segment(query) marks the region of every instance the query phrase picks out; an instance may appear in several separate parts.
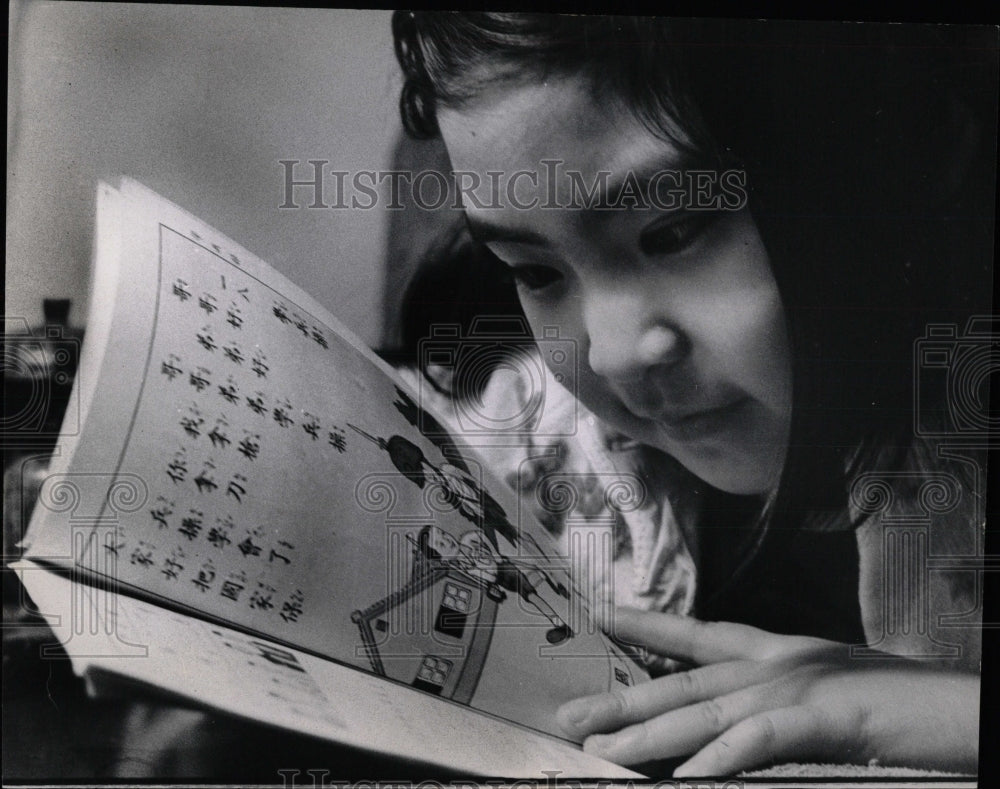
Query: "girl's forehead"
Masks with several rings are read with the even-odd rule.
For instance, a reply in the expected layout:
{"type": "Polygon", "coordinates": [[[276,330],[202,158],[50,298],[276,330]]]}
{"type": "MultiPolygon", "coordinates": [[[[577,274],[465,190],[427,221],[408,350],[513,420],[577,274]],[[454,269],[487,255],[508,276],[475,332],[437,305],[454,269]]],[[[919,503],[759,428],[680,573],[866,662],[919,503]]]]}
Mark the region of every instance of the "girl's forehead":
{"type": "Polygon", "coordinates": [[[659,168],[679,164],[680,154],[676,146],[654,134],[640,122],[622,98],[606,92],[597,95],[588,80],[580,76],[559,76],[535,81],[504,82],[489,87],[474,99],[457,108],[441,108],[438,113],[438,124],[455,169],[483,172],[521,167],[533,172],[545,170],[545,161],[557,160],[570,169],[618,172],[654,165],[659,168]]]}

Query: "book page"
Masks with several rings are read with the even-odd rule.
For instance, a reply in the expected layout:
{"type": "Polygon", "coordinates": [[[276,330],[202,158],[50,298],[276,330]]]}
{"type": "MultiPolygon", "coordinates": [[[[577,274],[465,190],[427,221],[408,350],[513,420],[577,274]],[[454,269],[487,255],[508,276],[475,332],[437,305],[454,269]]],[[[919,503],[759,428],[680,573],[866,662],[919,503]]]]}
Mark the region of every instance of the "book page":
{"type": "Polygon", "coordinates": [[[71,658],[75,670],[92,684],[121,690],[150,689],[234,715],[377,752],[385,752],[478,775],[543,778],[546,771],[558,771],[559,777],[626,778],[639,774],[587,754],[566,742],[471,711],[463,705],[441,702],[418,691],[381,680],[369,674],[276,643],[123,596],[108,600],[109,591],[79,585],[24,561],[17,568],[29,592],[71,658]]]}
{"type": "Polygon", "coordinates": [[[90,395],[87,421],[66,465],[45,480],[29,533],[29,557],[65,567],[75,566],[117,583],[123,591],[189,610],[410,687],[544,732],[559,733],[553,711],[567,699],[644,681],[644,671],[602,635],[543,528],[519,510],[516,496],[443,431],[402,382],[316,302],[248,252],[134,182],[124,180],[115,209],[120,237],[97,248],[97,280],[117,289],[93,302],[114,305],[104,346],[87,357],[100,360],[100,370],[82,370],[90,395]]]}

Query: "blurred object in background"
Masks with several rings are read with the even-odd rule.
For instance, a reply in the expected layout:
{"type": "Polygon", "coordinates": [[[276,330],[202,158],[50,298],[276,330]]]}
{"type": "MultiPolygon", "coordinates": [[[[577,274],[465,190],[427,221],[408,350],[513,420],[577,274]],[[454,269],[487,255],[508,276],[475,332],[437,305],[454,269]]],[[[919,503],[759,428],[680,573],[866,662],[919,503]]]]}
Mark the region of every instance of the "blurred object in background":
{"type": "Polygon", "coordinates": [[[70,328],[68,320],[71,307],[71,299],[43,299],[43,325],[30,328],[25,318],[5,318],[3,350],[4,391],[3,434],[5,445],[31,444],[52,447],[58,436],[79,360],[83,330],[70,328]]]}
{"type": "MultiPolygon", "coordinates": [[[[4,404],[2,430],[4,449],[4,507],[3,518],[4,598],[10,599],[7,593],[13,580],[6,568],[7,563],[20,557],[18,543],[22,537],[65,417],[80,356],[83,330],[69,325],[71,299],[43,299],[44,324],[31,328],[25,318],[5,318],[2,357],[4,380],[4,404]]],[[[78,430],[79,420],[71,413],[67,420],[68,432],[78,430]]]]}

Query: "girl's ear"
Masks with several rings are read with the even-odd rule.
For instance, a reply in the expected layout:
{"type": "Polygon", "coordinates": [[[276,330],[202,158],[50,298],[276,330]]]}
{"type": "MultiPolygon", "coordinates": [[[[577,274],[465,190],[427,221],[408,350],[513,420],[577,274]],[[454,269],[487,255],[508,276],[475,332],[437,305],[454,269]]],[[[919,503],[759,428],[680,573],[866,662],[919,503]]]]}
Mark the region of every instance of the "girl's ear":
{"type": "Polygon", "coordinates": [[[427,377],[434,388],[441,392],[454,392],[454,367],[444,366],[429,363],[422,370],[423,374],[427,377]]]}

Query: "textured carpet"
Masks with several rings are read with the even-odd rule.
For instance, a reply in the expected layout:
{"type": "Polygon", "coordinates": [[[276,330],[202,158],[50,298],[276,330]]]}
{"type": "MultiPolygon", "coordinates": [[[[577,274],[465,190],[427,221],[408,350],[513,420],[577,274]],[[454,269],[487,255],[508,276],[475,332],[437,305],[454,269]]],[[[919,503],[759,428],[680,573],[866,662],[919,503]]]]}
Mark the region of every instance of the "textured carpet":
{"type": "Polygon", "coordinates": [[[804,777],[821,778],[965,778],[973,779],[975,776],[913,768],[884,766],[875,764],[867,765],[842,764],[788,763],[769,768],[741,773],[741,777],[752,778],[800,778],[804,777]]]}

